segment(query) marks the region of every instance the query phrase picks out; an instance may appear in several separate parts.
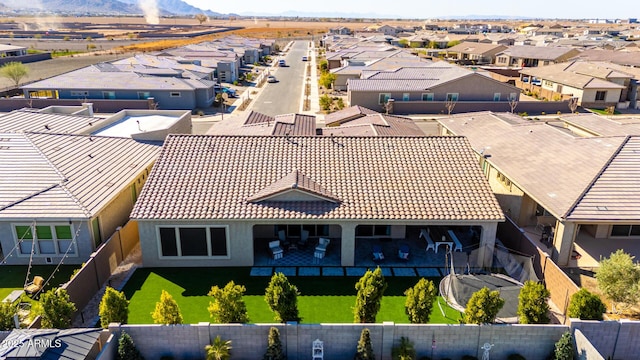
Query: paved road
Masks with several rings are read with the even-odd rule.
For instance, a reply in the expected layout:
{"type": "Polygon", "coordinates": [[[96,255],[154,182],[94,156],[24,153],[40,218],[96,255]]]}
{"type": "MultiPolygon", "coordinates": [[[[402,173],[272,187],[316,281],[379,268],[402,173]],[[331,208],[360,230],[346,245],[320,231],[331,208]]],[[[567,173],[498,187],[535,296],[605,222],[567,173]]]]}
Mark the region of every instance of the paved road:
{"type": "Polygon", "coordinates": [[[296,41],[284,58],[287,64],[287,67],[277,67],[275,71],[272,70],[272,74],[280,81],[276,83],[267,83],[253,105],[252,110],[272,116],[281,114],[294,113],[299,112],[302,93],[305,67],[307,63],[302,61],[302,56],[307,55],[309,41],[296,41]]]}

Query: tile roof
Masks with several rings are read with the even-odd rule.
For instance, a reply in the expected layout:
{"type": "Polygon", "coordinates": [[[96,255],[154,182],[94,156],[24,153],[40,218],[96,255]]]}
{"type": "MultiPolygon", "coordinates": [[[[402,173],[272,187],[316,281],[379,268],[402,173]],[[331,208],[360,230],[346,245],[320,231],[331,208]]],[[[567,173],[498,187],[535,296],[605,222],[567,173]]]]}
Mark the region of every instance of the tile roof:
{"type": "Polygon", "coordinates": [[[575,52],[576,48],[568,47],[554,46],[556,47],[546,46],[516,45],[517,46],[512,46],[505,50],[497,54],[498,55],[505,54],[517,58],[528,58],[546,60],[555,60],[571,52],[575,52]]]}
{"type": "Polygon", "coordinates": [[[560,116],[560,119],[570,125],[584,130],[599,136],[613,136],[636,135],[640,135],[640,117],[626,117],[618,115],[611,117],[607,117],[595,114],[572,114],[560,116]]]}
{"type": "Polygon", "coordinates": [[[338,125],[344,122],[370,114],[376,114],[379,112],[357,105],[351,106],[335,112],[325,115],[324,121],[326,126],[331,126],[338,125]]]}
{"type": "Polygon", "coordinates": [[[0,132],[32,132],[63,133],[79,133],[96,126],[96,124],[105,120],[101,118],[80,115],[51,113],[44,113],[37,110],[23,109],[21,110],[16,110],[0,116],[0,132]]]}
{"type": "Polygon", "coordinates": [[[581,89],[624,89],[624,87],[613,82],[598,78],[597,75],[603,75],[595,71],[589,72],[593,74],[593,75],[586,74],[586,70],[582,67],[582,71],[575,71],[571,69],[571,63],[560,63],[541,67],[525,68],[520,71],[522,74],[534,76],[538,78],[547,80],[581,89]]]}
{"type": "Polygon", "coordinates": [[[472,220],[477,221],[501,221],[504,216],[465,138],[461,137],[269,137],[186,135],[170,135],[132,212],[132,217],[138,219],[370,219],[440,221],[472,220]],[[322,201],[265,201],[253,203],[246,200],[297,170],[335,196],[341,203],[322,201]]]}
{"type": "Polygon", "coordinates": [[[634,136],[627,139],[586,192],[570,213],[567,218],[573,221],[582,221],[591,220],[621,222],[637,222],[640,218],[640,137],[634,136]]]}
{"type": "Polygon", "coordinates": [[[256,203],[274,198],[278,195],[292,190],[297,191],[301,191],[312,195],[322,200],[326,200],[335,203],[340,202],[340,199],[327,190],[319,184],[296,169],[287,175],[262,189],[247,199],[247,201],[256,203]]]}
{"type": "Polygon", "coordinates": [[[324,136],[416,136],[425,136],[424,132],[418,127],[412,119],[395,116],[376,113],[377,114],[370,114],[350,120],[342,122],[340,126],[326,127],[322,129],[324,136]]]}
{"type": "Polygon", "coordinates": [[[101,329],[68,329],[64,330],[52,329],[14,329],[2,343],[9,345],[0,347],[0,359],[13,359],[72,360],[94,358],[95,354],[91,353],[101,333],[101,329]]]}
{"type": "Polygon", "coordinates": [[[461,43],[447,49],[446,50],[447,53],[455,52],[473,54],[482,55],[486,53],[489,53],[501,51],[507,48],[506,46],[498,44],[485,43],[473,42],[465,42],[467,41],[461,43]]]}
{"type": "Polygon", "coordinates": [[[283,136],[316,135],[316,121],[315,116],[300,114],[284,114],[273,117],[257,112],[252,111],[244,116],[238,117],[232,117],[218,123],[209,130],[206,134],[213,135],[276,135],[283,136]]]}
{"type": "Polygon", "coordinates": [[[0,171],[2,178],[0,185],[0,218],[85,218],[96,214],[121,191],[132,183],[139,174],[153,162],[160,149],[159,145],[140,143],[130,139],[105,137],[35,133],[1,133],[0,138],[0,171]]]}
{"type": "Polygon", "coordinates": [[[462,114],[440,119],[439,123],[458,136],[466,136],[476,152],[491,156],[487,160],[506,176],[517,186],[557,217],[561,218],[565,216],[624,141],[625,137],[599,137],[583,138],[572,134],[563,128],[541,122],[515,123],[504,120],[495,114],[485,112],[462,114]]]}

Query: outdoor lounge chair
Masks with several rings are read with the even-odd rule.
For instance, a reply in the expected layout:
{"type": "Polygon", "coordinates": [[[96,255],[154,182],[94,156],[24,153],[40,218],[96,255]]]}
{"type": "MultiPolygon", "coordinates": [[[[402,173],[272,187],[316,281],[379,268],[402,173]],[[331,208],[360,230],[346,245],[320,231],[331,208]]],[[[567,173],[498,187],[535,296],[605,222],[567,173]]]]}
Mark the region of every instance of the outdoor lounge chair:
{"type": "Polygon", "coordinates": [[[269,242],[269,249],[271,253],[274,260],[279,259],[283,257],[283,250],[280,246],[280,240],[277,240],[269,242]]]}
{"type": "Polygon", "coordinates": [[[29,294],[34,294],[39,292],[43,288],[44,284],[45,281],[43,277],[39,276],[35,276],[32,282],[28,283],[24,288],[25,292],[29,294]]]}
{"type": "Polygon", "coordinates": [[[373,251],[373,261],[375,262],[379,262],[384,260],[384,255],[382,251],[382,247],[379,245],[374,245],[373,248],[372,253],[373,251]]]}
{"type": "Polygon", "coordinates": [[[289,245],[289,241],[287,239],[285,230],[279,230],[278,233],[278,238],[281,243],[283,246],[287,246],[289,245]]]}
{"type": "Polygon", "coordinates": [[[399,259],[407,261],[409,256],[409,246],[407,245],[401,245],[398,251],[398,257],[399,259]]]}
{"type": "Polygon", "coordinates": [[[298,245],[301,247],[306,247],[309,237],[309,231],[307,230],[302,230],[300,240],[298,241],[298,245]]]}

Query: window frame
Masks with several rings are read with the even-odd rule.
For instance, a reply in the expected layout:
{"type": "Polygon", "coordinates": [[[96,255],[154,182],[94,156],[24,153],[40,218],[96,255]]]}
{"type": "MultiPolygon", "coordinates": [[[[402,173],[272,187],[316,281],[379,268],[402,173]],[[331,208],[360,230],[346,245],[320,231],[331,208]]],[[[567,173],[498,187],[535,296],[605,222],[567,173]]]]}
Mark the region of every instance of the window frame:
{"type": "Polygon", "coordinates": [[[116,92],[114,91],[102,91],[102,95],[103,99],[106,99],[111,100],[116,99],[116,92]]]}
{"type": "Polygon", "coordinates": [[[181,97],[181,92],[170,92],[169,95],[172,98],[177,98],[181,97]]]}
{"type": "Polygon", "coordinates": [[[403,93],[402,97],[402,101],[410,101],[410,93],[403,93]]]}
{"type": "Polygon", "coordinates": [[[15,245],[17,246],[17,257],[27,257],[31,256],[31,249],[33,249],[33,257],[49,257],[64,256],[69,244],[63,247],[61,243],[70,241],[72,246],[67,255],[70,257],[78,257],[77,239],[74,241],[75,230],[73,224],[54,222],[46,222],[33,224],[16,222],[17,223],[11,223],[11,227],[15,245]],[[17,227],[27,227],[31,237],[26,236],[22,239],[22,243],[29,242],[29,252],[23,252],[23,247],[18,244],[20,238],[17,227]],[[71,235],[71,239],[63,238],[58,238],[58,228],[67,227],[71,235]],[[49,227],[47,234],[49,237],[38,238],[38,228],[43,228],[49,227]],[[42,252],[41,243],[53,248],[53,252],[42,252]],[[31,243],[35,234],[35,246],[31,243]]]}
{"type": "Polygon", "coordinates": [[[427,101],[431,102],[434,101],[434,93],[422,93],[421,96],[422,101],[427,101]]]}
{"type": "Polygon", "coordinates": [[[499,102],[501,100],[502,94],[499,92],[495,92],[493,96],[493,101],[495,102],[499,102]]]}
{"type": "Polygon", "coordinates": [[[607,91],[605,90],[599,90],[597,91],[596,91],[594,100],[597,101],[606,101],[607,91]],[[600,99],[598,98],[601,97],[600,99]],[[602,96],[599,96],[600,95],[602,96]]]}
{"type": "Polygon", "coordinates": [[[640,224],[615,224],[617,225],[612,225],[609,232],[609,237],[616,238],[636,238],[640,237],[640,233],[638,234],[632,234],[635,232],[639,232],[640,230],[640,224]],[[625,227],[627,227],[626,231],[626,235],[616,234],[614,234],[615,230],[616,227],[620,228],[625,227]]]}
{"type": "Polygon", "coordinates": [[[391,93],[379,93],[378,96],[378,103],[379,105],[383,105],[386,104],[391,97],[391,93]],[[384,100],[382,100],[383,98],[384,95],[384,100]]]}
{"type": "Polygon", "coordinates": [[[165,260],[175,260],[222,259],[231,259],[231,254],[229,230],[229,225],[196,225],[159,224],[155,226],[156,230],[156,243],[158,250],[158,259],[165,260]],[[200,255],[188,256],[182,255],[182,250],[181,235],[179,229],[182,228],[205,228],[205,238],[207,249],[207,255],[200,255]],[[176,243],[177,255],[163,255],[162,248],[162,239],[160,233],[160,228],[169,228],[173,229],[176,243]],[[211,255],[215,252],[212,247],[211,228],[223,228],[225,232],[226,255],[211,255]]]}
{"type": "Polygon", "coordinates": [[[457,102],[459,99],[459,93],[447,93],[445,99],[445,101],[452,101],[457,102]]]}

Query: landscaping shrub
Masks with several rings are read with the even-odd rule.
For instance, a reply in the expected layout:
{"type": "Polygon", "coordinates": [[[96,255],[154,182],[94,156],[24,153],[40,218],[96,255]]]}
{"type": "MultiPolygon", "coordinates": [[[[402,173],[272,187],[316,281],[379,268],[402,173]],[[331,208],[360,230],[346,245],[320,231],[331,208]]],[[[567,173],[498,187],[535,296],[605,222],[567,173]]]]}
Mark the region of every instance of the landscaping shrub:
{"type": "Polygon", "coordinates": [[[437,296],[437,290],[433,282],[422,277],[415,286],[406,290],[404,294],[406,295],[405,312],[408,316],[411,323],[428,323],[430,319],[431,311],[433,307],[433,304],[437,296]]]}
{"type": "Polygon", "coordinates": [[[0,331],[11,331],[14,327],[14,316],[16,312],[16,307],[8,302],[0,302],[0,331]]]}
{"type": "Polygon", "coordinates": [[[118,343],[118,347],[116,359],[119,360],[144,360],[144,358],[136,347],[132,339],[129,334],[123,331],[119,339],[118,343]]]}
{"type": "Polygon", "coordinates": [[[570,332],[565,332],[555,345],[554,358],[556,360],[573,360],[574,358],[573,340],[572,336],[570,332]]]}
{"type": "Polygon", "coordinates": [[[220,288],[217,286],[213,286],[207,296],[212,296],[214,301],[209,303],[208,309],[212,318],[219,323],[245,323],[249,321],[245,301],[244,303],[243,296],[246,290],[244,286],[235,284],[234,281],[230,281],[224,288],[220,288]]]}
{"type": "Polygon", "coordinates": [[[401,337],[399,345],[392,348],[392,360],[415,360],[416,352],[413,343],[406,337],[401,337]]]}
{"type": "Polygon", "coordinates": [[[178,324],[182,324],[183,320],[182,316],[179,309],[178,305],[171,295],[166,291],[162,290],[160,301],[156,303],[154,311],[152,313],[152,317],[155,324],[162,324],[167,325],[178,324]]]}
{"type": "Polygon", "coordinates": [[[473,294],[467,304],[464,315],[463,322],[467,324],[485,324],[494,322],[498,313],[503,306],[505,301],[500,297],[500,293],[497,291],[491,291],[486,287],[484,287],[473,294]]]}
{"type": "Polygon", "coordinates": [[[266,289],[265,294],[265,300],[270,308],[274,313],[274,320],[280,322],[285,323],[291,321],[300,322],[297,297],[299,294],[297,287],[291,284],[287,278],[283,273],[275,273],[272,277],[269,284],[266,289]]]}
{"type": "Polygon", "coordinates": [[[76,310],[75,304],[71,301],[65,289],[54,288],[41,295],[40,302],[42,306],[42,328],[66,329],[71,327],[72,317],[73,314],[76,310]]]}
{"type": "Polygon", "coordinates": [[[128,306],[129,303],[124,293],[116,290],[114,288],[107,286],[104,294],[99,305],[99,313],[101,326],[104,328],[108,328],[109,323],[116,322],[123,324],[127,323],[129,311],[128,306]]]}
{"type": "Polygon", "coordinates": [[[387,285],[381,270],[378,266],[374,271],[368,270],[359,280],[355,287],[357,291],[355,307],[354,308],[354,322],[359,323],[374,323],[377,314],[380,309],[382,298],[387,285]]]}
{"type": "Polygon", "coordinates": [[[527,281],[520,291],[518,308],[517,312],[520,324],[547,324],[550,320],[548,315],[549,309],[548,300],[550,296],[549,290],[542,284],[531,281],[527,281]]]}
{"type": "Polygon", "coordinates": [[[206,357],[207,360],[226,360],[230,359],[231,355],[232,345],[231,347],[232,341],[230,340],[225,341],[220,338],[220,336],[216,336],[214,340],[211,345],[205,345],[206,357]]]}
{"type": "Polygon", "coordinates": [[[596,320],[601,321],[603,318],[603,314],[606,310],[606,306],[598,296],[583,288],[572,295],[568,309],[568,315],[573,318],[578,318],[584,320],[596,320]]]}
{"type": "Polygon", "coordinates": [[[366,328],[362,329],[360,339],[359,339],[354,360],[374,360],[375,358],[371,342],[369,329],[366,328]]]}
{"type": "Polygon", "coordinates": [[[282,344],[280,339],[280,335],[278,329],[274,327],[271,327],[269,332],[268,339],[268,347],[266,352],[262,360],[282,360],[286,359],[282,348],[282,344]]]}

